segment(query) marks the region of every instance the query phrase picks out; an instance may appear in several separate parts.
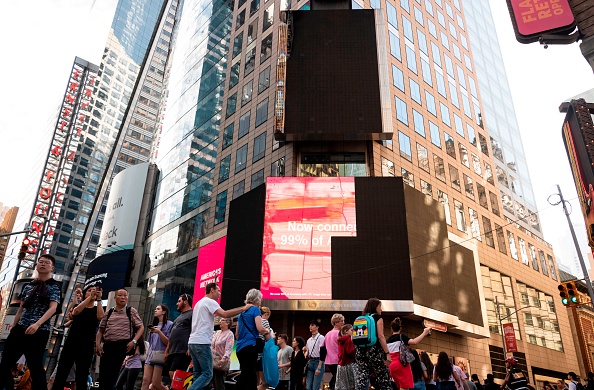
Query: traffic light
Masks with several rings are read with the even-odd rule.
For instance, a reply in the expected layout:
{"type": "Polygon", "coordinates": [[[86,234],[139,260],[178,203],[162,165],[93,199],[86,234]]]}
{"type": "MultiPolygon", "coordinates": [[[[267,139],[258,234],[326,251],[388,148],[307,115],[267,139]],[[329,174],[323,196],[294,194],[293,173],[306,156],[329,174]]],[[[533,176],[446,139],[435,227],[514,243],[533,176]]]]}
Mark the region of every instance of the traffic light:
{"type": "Polygon", "coordinates": [[[22,244],[17,257],[19,260],[23,260],[26,256],[28,249],[28,248],[30,244],[30,240],[26,238],[22,241],[22,244]]]}
{"type": "Polygon", "coordinates": [[[576,304],[580,302],[579,301],[577,294],[577,290],[576,286],[574,282],[567,282],[566,285],[569,300],[572,304],[576,304]]]}
{"type": "Polygon", "coordinates": [[[562,304],[567,306],[569,303],[569,297],[567,289],[565,284],[559,284],[558,287],[560,294],[562,304]]]}

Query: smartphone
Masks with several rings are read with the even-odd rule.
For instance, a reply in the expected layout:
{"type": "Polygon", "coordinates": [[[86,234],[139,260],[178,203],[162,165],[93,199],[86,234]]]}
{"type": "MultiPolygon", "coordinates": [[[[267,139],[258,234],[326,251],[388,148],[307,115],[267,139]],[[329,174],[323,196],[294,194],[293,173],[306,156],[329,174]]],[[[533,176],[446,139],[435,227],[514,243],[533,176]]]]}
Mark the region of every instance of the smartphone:
{"type": "Polygon", "coordinates": [[[152,323],[152,327],[155,327],[159,325],[159,319],[158,317],[154,317],[152,323]]]}

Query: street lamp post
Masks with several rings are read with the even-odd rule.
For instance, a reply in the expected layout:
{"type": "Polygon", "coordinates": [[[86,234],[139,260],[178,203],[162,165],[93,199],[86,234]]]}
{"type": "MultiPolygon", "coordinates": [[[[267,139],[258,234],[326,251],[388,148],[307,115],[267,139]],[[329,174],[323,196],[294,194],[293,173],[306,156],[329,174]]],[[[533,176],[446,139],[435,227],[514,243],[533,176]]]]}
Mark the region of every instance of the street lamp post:
{"type": "Polygon", "coordinates": [[[509,318],[513,315],[520,311],[529,308],[537,307],[535,306],[525,306],[512,312],[506,316],[505,317],[501,317],[498,301],[498,296],[495,296],[496,312],[498,322],[500,331],[501,333],[502,343],[504,354],[504,361],[507,355],[505,340],[505,337],[502,324],[503,320],[509,318]]]}

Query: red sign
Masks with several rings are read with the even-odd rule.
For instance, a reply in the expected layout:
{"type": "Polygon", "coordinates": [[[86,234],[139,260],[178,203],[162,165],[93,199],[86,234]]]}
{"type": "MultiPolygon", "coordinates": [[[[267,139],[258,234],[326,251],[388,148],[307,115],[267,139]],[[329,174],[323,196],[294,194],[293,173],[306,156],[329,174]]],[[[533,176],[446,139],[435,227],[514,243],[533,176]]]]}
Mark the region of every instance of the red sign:
{"type": "MultiPolygon", "coordinates": [[[[204,296],[206,285],[210,283],[217,283],[222,292],[222,284],[225,255],[226,241],[226,236],[206,245],[200,248],[198,254],[198,260],[193,299],[194,304],[204,296]]],[[[220,304],[220,297],[218,301],[220,304]]]]}
{"type": "Polygon", "coordinates": [[[509,324],[503,324],[503,328],[505,344],[507,353],[508,352],[518,352],[517,346],[517,342],[515,336],[515,331],[512,323],[507,323],[509,324]]]}
{"type": "Polygon", "coordinates": [[[447,332],[447,325],[443,323],[436,321],[428,319],[424,319],[424,326],[440,332],[447,332]]]}
{"type": "Polygon", "coordinates": [[[571,9],[567,0],[507,0],[515,30],[517,40],[522,43],[529,43],[538,41],[540,36],[545,33],[568,34],[575,28],[575,19],[571,9]]]}

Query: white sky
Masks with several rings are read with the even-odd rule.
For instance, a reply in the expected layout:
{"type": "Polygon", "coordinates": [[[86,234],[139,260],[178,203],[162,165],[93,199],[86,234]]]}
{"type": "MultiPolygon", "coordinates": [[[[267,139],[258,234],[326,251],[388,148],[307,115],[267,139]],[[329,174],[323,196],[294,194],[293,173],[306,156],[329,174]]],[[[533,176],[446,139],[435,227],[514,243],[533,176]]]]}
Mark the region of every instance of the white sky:
{"type": "MultiPolygon", "coordinates": [[[[117,0],[30,0],[0,2],[0,15],[14,15],[0,22],[0,53],[13,57],[11,61],[0,61],[0,188],[0,202],[10,206],[17,205],[27,210],[31,207],[49,144],[52,127],[66,86],[67,78],[75,55],[98,65],[117,0]]],[[[558,259],[571,266],[576,256],[561,206],[550,207],[546,198],[556,191],[555,185],[560,184],[566,198],[571,199],[574,211],[572,216],[584,254],[588,253],[584,224],[576,199],[576,194],[561,136],[562,114],[558,113],[558,106],[564,100],[594,87],[594,77],[577,44],[565,46],[551,46],[546,50],[537,43],[526,45],[516,43],[505,0],[490,0],[521,132],[534,190],[546,240],[553,244],[558,259]]],[[[21,228],[26,221],[26,216],[19,215],[16,228],[21,228]]]]}

